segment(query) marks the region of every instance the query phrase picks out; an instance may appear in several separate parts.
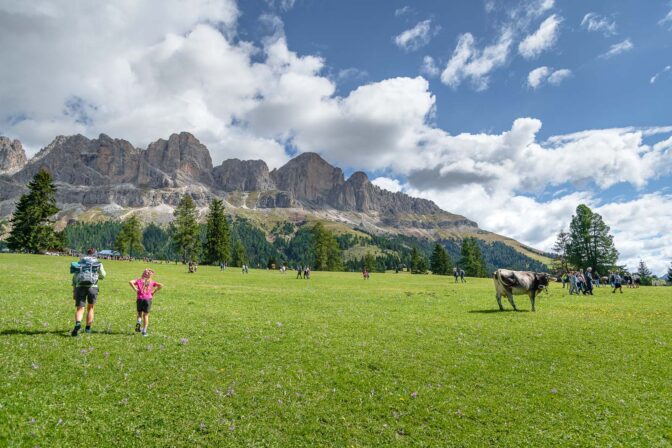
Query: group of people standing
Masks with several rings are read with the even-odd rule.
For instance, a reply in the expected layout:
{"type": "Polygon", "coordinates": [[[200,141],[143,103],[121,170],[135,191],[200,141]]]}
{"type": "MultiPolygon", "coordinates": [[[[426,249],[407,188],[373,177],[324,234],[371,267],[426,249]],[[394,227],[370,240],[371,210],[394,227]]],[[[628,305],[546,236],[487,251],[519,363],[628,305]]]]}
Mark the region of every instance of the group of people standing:
{"type": "Polygon", "coordinates": [[[296,270],[297,274],[296,279],[302,279],[300,278],[306,279],[310,279],[311,270],[309,266],[297,266],[296,270]]]}
{"type": "Polygon", "coordinates": [[[568,273],[564,273],[561,277],[563,288],[568,286],[570,295],[593,295],[593,286],[600,287],[602,286],[601,280],[607,280],[612,289],[612,294],[618,290],[623,293],[622,287],[625,283],[626,287],[634,288],[638,287],[640,283],[640,279],[638,275],[632,275],[628,273],[610,272],[608,277],[601,279],[600,275],[589,267],[584,271],[571,271],[568,273]]]}
{"type": "Polygon", "coordinates": [[[458,278],[462,283],[466,282],[465,277],[465,272],[464,270],[460,268],[454,267],[453,269],[453,273],[455,281],[453,282],[458,283],[458,278]]]}

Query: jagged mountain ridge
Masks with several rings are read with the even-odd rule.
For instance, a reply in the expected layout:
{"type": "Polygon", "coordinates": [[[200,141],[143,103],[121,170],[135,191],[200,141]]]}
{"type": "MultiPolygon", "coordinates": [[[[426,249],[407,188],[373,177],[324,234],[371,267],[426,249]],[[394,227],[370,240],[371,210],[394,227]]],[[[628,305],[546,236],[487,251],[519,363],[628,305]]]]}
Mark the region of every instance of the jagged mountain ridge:
{"type": "Polygon", "coordinates": [[[479,229],[476,223],[462,216],[444,211],[431,201],[384,190],[372,184],[364,172],[356,172],[346,179],[341,169],[333,166],[313,152],[300,154],[281,167],[271,171],[263,160],[228,159],[214,167],[209,151],[193,134],[182,132],[149,144],[146,149],[135,148],[130,142],[103,134],[94,139],[79,135],[57,137],[29,160],[20,142],[0,137],[0,218],[11,215],[16,201],[26,190],[26,184],[41,169],[47,169],[53,176],[58,187],[57,200],[62,210],[59,219],[61,226],[72,220],[95,220],[126,217],[130,213],[142,212],[139,216],[147,221],[166,222],[172,219],[172,211],[185,193],[190,194],[203,212],[213,197],[223,198],[229,214],[244,216],[270,228],[280,222],[304,223],[316,220],[330,221],[344,230],[359,228],[371,233],[388,233],[433,239],[458,238],[473,236],[488,241],[500,241],[529,257],[539,259],[540,252],[523,245],[512,239],[479,229]]]}
{"type": "Polygon", "coordinates": [[[164,205],[175,206],[183,193],[190,193],[199,206],[205,206],[213,196],[222,197],[226,200],[232,193],[256,193],[256,204],[245,203],[246,208],[296,208],[352,212],[374,215],[383,223],[394,225],[410,217],[431,216],[438,227],[478,227],[473,221],[444,211],[430,201],[384,190],[372,184],[364,172],[356,172],[346,180],[341,169],[331,165],[315,153],[302,153],[281,167],[270,171],[264,161],[229,159],[214,168],[208,149],[189,133],[183,132],[152,143],[145,149],[138,149],[124,139],[114,139],[102,133],[96,140],[80,135],[60,136],[29,160],[25,159],[25,154],[19,142],[15,141],[12,148],[15,154],[17,145],[24,159],[14,154],[14,162],[1,172],[3,191],[0,195],[3,216],[11,213],[11,201],[17,198],[25,184],[41,169],[47,169],[52,174],[59,188],[58,201],[63,204],[79,204],[84,208],[114,204],[123,207],[154,207],[164,205]]]}

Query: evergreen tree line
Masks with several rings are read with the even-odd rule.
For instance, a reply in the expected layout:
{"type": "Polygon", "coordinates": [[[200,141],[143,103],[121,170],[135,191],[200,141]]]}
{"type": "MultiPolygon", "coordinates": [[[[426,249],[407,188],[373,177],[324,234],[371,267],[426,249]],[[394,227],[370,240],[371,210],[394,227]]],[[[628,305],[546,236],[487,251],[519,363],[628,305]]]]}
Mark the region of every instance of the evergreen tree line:
{"type": "Polygon", "coordinates": [[[416,273],[424,273],[430,270],[439,275],[449,274],[455,264],[471,276],[485,276],[496,267],[543,269],[541,265],[499,242],[489,243],[472,238],[435,242],[425,239],[401,235],[371,235],[359,228],[360,233],[336,235],[321,223],[300,226],[290,223],[278,223],[271,232],[271,243],[265,232],[244,218],[231,219],[225,216],[222,200],[212,200],[204,225],[199,223],[196,207],[191,196],[185,194],[174,213],[174,219],[168,227],[151,224],[144,226],[135,214],[122,222],[76,223],[67,226],[63,233],[55,232],[53,216],[59,211],[56,205],[56,188],[49,173],[43,170],[37,173],[28,186],[29,191],[20,198],[10,223],[11,231],[7,243],[11,250],[30,252],[41,252],[68,247],[81,252],[90,247],[114,249],[127,256],[201,262],[215,264],[223,261],[236,266],[247,264],[257,267],[283,264],[309,266],[319,270],[360,270],[365,267],[371,271],[400,270],[405,268],[416,273]],[[343,260],[343,251],[358,245],[376,248],[376,256],[369,253],[357,260],[343,260]]]}

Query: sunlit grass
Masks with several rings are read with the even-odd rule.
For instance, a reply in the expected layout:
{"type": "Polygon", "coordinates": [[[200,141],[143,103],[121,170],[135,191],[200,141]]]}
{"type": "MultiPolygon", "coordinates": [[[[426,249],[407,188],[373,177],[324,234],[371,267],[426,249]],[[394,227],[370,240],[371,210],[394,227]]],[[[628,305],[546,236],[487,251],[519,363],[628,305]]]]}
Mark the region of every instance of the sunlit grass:
{"type": "Polygon", "coordinates": [[[453,284],[453,278],[374,273],[368,282],[358,274],[314,272],[312,280],[297,280],[291,272],[250,271],[249,275],[202,266],[197,274],[188,274],[182,265],[154,265],[157,280],[166,285],[154,301],[148,339],[134,333],[134,295],[126,282],[142,273],[143,262],[107,262],[108,279],[102,282],[93,335],[70,338],[74,310],[66,257],[0,255],[0,446],[383,446],[669,446],[672,440],[672,288],[642,288],[613,295],[607,288],[597,289],[595,297],[570,297],[557,285],[541,297],[534,314],[525,296],[516,299],[523,312],[498,312],[491,279],[468,279],[468,284],[453,284]]]}

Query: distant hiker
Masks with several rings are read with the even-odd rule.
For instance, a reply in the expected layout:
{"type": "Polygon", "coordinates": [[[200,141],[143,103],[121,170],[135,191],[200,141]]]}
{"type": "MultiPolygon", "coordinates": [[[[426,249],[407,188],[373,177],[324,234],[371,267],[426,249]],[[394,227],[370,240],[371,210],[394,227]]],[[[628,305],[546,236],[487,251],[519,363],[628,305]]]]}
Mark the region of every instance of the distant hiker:
{"type": "Polygon", "coordinates": [[[303,277],[303,268],[302,266],[298,266],[297,269],[297,274],[296,279],[302,279],[303,277]]]}
{"type": "Polygon", "coordinates": [[[460,274],[460,278],[462,283],[466,282],[465,277],[465,271],[462,269],[460,269],[459,274],[460,274]]]}
{"type": "Polygon", "coordinates": [[[587,268],[584,275],[585,281],[585,285],[584,294],[588,294],[593,295],[593,283],[592,272],[592,268],[588,267],[590,268],[587,268]]]}
{"type": "Polygon", "coordinates": [[[566,272],[564,272],[561,276],[562,288],[564,289],[566,286],[568,282],[568,276],[566,272]]]}
{"type": "Polygon", "coordinates": [[[226,267],[226,262],[222,261],[220,263],[220,271],[225,271],[226,267]]]}
{"type": "Polygon", "coordinates": [[[454,282],[457,283],[458,283],[459,273],[458,268],[456,267],[453,268],[454,282]]]}
{"type": "Polygon", "coordinates": [[[72,336],[77,336],[81,328],[81,322],[84,312],[85,304],[87,309],[87,315],[85,333],[91,333],[91,326],[94,320],[94,309],[98,294],[98,281],[105,278],[106,274],[103,265],[96,257],[96,250],[93,248],[88,248],[86,256],[81,258],[78,262],[71,262],[70,271],[73,275],[72,279],[73,293],[76,308],[75,317],[75,326],[71,333],[72,336]]]}
{"type": "Polygon", "coordinates": [[[188,264],[188,272],[191,273],[196,273],[197,271],[197,264],[193,261],[190,260],[188,264]]]}
{"type": "Polygon", "coordinates": [[[596,271],[592,273],[592,277],[594,282],[597,287],[601,287],[601,281],[599,273],[596,271]]]}
{"type": "Polygon", "coordinates": [[[304,279],[310,279],[310,268],[307,266],[306,266],[303,273],[304,277],[304,279]]]}
{"type": "Polygon", "coordinates": [[[613,288],[612,293],[615,293],[617,289],[619,290],[621,294],[623,293],[622,286],[622,281],[623,281],[621,277],[618,273],[614,273],[613,276],[613,288]]]}
{"type": "Polygon", "coordinates": [[[148,268],[143,271],[141,278],[129,281],[130,286],[136,293],[136,300],[137,320],[135,328],[135,332],[141,332],[143,336],[147,336],[147,331],[151,307],[154,294],[158,292],[163,286],[163,285],[153,280],[154,271],[148,268]]]}
{"type": "Polygon", "coordinates": [[[369,271],[365,268],[364,267],[362,274],[363,274],[363,278],[364,280],[368,280],[370,277],[369,271]]]}
{"type": "Polygon", "coordinates": [[[242,268],[242,272],[243,274],[247,274],[249,273],[249,269],[247,265],[248,264],[243,264],[241,270],[242,268]]]}
{"type": "Polygon", "coordinates": [[[569,287],[569,295],[573,295],[574,294],[579,295],[580,291],[578,285],[578,280],[576,272],[570,272],[569,277],[568,275],[569,287]]]}

